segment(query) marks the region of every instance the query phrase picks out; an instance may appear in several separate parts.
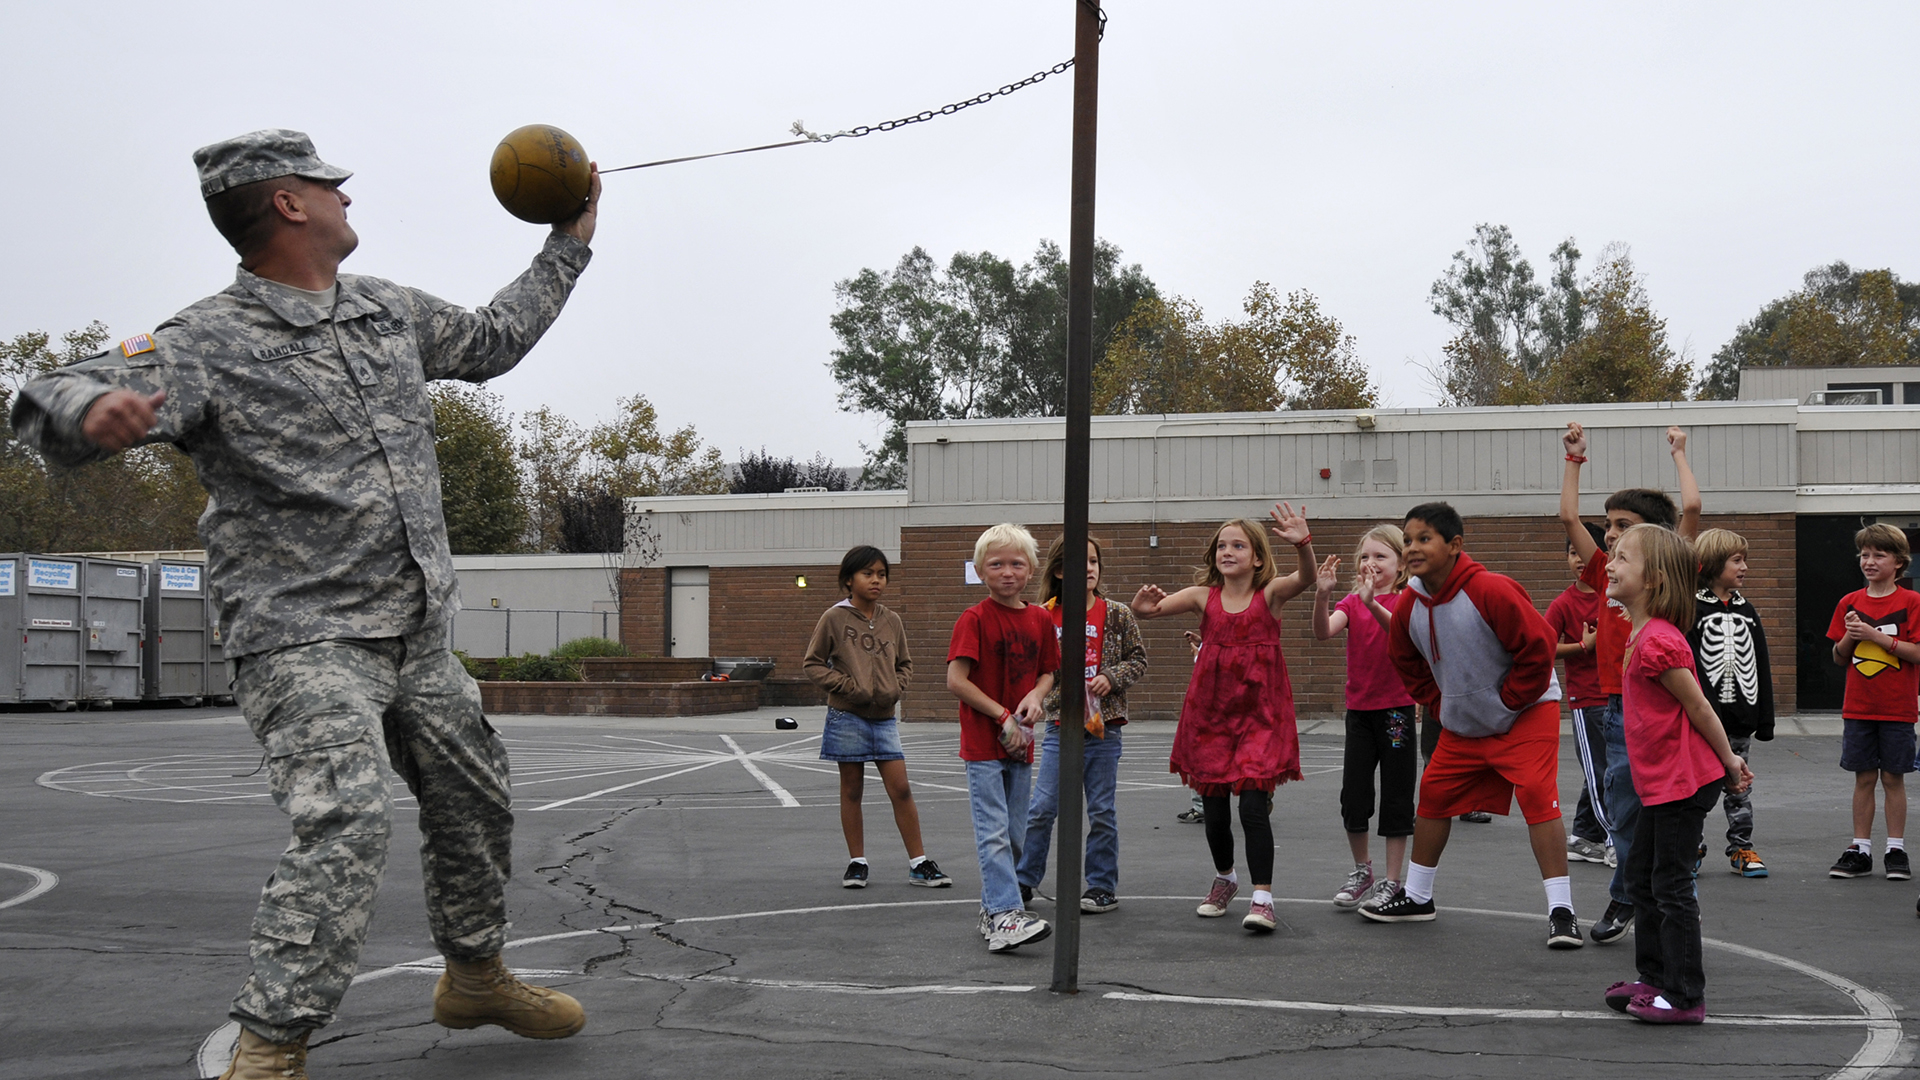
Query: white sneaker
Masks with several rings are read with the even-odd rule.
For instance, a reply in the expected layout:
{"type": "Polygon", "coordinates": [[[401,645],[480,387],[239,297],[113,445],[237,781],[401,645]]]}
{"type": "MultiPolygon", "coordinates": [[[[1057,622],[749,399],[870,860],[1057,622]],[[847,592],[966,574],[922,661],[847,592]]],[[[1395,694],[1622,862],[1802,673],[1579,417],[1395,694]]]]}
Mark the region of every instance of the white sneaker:
{"type": "Polygon", "coordinates": [[[993,920],[993,932],[988,939],[988,949],[990,953],[1010,951],[1024,944],[1045,939],[1052,932],[1049,924],[1032,913],[1016,909],[1002,913],[993,920]]]}
{"type": "Polygon", "coordinates": [[[1389,898],[1401,888],[1401,883],[1390,879],[1377,879],[1361,898],[1357,906],[1365,906],[1389,898]]]}
{"type": "Polygon", "coordinates": [[[1614,845],[1610,843],[1605,847],[1604,864],[1610,868],[1616,868],[1618,865],[1618,856],[1614,845]]]}
{"type": "Polygon", "coordinates": [[[1581,837],[1569,837],[1567,847],[1568,857],[1572,860],[1603,864],[1606,860],[1606,850],[1602,845],[1581,837]]]}
{"type": "Polygon", "coordinates": [[[983,939],[990,939],[994,931],[995,921],[992,915],[983,910],[979,914],[978,930],[983,939]]]}

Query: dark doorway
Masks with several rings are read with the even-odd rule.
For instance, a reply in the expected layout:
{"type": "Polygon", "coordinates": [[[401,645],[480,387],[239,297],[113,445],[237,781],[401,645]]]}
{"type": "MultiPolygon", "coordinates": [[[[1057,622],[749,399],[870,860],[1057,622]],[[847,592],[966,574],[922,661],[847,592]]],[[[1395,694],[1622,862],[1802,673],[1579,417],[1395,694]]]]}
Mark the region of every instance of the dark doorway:
{"type": "MultiPolygon", "coordinates": [[[[1873,516],[1849,515],[1800,515],[1797,520],[1797,563],[1796,632],[1798,681],[1798,708],[1803,711],[1838,710],[1842,707],[1845,685],[1845,669],[1833,663],[1827,633],[1834,610],[1841,598],[1862,586],[1853,539],[1856,532],[1866,524],[1878,519],[1902,527],[1912,545],[1920,540],[1920,515],[1882,515],[1873,516]]],[[[1913,576],[1901,581],[1902,587],[1913,588],[1913,576]]]]}

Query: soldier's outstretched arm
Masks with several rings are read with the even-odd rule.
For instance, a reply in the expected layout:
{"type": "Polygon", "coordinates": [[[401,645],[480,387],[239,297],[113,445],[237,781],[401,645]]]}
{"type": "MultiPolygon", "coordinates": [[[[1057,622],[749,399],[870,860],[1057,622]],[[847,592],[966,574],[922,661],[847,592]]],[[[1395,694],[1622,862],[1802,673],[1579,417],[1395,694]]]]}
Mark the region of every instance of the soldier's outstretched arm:
{"type": "Polygon", "coordinates": [[[426,377],[483,381],[512,369],[554,322],[592,254],[588,246],[596,229],[601,182],[596,165],[591,170],[589,200],[576,217],[555,224],[543,248],[527,271],[497,294],[489,304],[470,312],[418,290],[408,290],[415,306],[414,321],[420,336],[420,349],[426,377]]]}
{"type": "Polygon", "coordinates": [[[208,398],[196,369],[175,363],[162,330],[132,339],[86,360],[37,377],[22,388],[11,410],[11,424],[17,436],[56,465],[71,467],[98,460],[130,447],[155,442],[177,442],[197,425],[208,398]]]}

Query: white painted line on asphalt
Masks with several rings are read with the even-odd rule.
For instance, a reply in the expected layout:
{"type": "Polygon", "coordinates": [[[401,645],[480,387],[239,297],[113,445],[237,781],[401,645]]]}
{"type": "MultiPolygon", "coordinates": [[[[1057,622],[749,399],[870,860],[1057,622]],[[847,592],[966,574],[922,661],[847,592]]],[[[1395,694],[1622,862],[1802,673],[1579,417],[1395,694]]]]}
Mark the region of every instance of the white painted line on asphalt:
{"type": "Polygon", "coordinates": [[[735,758],[748,773],[774,794],[783,807],[796,808],[800,806],[799,800],[762,770],[730,735],[723,734],[719,736],[732,750],[735,758]]]}
{"type": "Polygon", "coordinates": [[[717,757],[710,761],[687,768],[612,787],[589,793],[552,802],[531,808],[532,811],[542,811],[555,809],[586,800],[626,790],[646,784],[705,769],[731,759],[723,757],[717,757]]]}
{"type": "Polygon", "coordinates": [[[229,1021],[208,1035],[203,1041],[196,1055],[197,1076],[205,1080],[221,1076],[233,1059],[241,1029],[237,1022],[229,1021]]]}
{"type": "MultiPolygon", "coordinates": [[[[1844,994],[1861,1010],[1858,1018],[1814,1013],[1725,1013],[1706,1020],[1719,1026],[1866,1028],[1866,1043],[1827,1080],[1881,1080],[1906,1060],[1900,1019],[1888,998],[1846,977],[1775,953],[1705,937],[1700,943],[1799,972],[1844,994]]],[[[1253,997],[1204,997],[1181,994],[1125,994],[1116,991],[1103,999],[1298,1011],[1415,1017],[1481,1017],[1492,1020],[1620,1020],[1619,1013],[1570,1009],[1476,1009],[1406,1005],[1367,1005],[1337,1001],[1283,1001],[1253,997]]],[[[887,907],[938,907],[979,904],[972,896],[953,899],[917,899],[795,907],[603,926],[594,930],[570,930],[507,942],[508,949],[606,934],[637,934],[665,926],[880,909],[887,907]]],[[[638,974],[621,978],[686,982],[725,982],[769,990],[801,990],[823,994],[975,994],[1032,992],[1034,986],[969,986],[965,984],[928,984],[924,986],[874,986],[719,976],[669,976],[638,974]]],[[[231,1023],[206,1037],[200,1057],[203,1076],[215,1076],[226,1067],[239,1027],[231,1023]],[[232,1027],[217,1067],[207,1071],[207,1048],[221,1038],[232,1027]]],[[[426,957],[355,975],[353,986],[395,974],[438,974],[444,963],[440,957],[426,957]]],[[[1448,906],[1448,913],[1538,921],[1538,913],[1448,906]]],[[[522,974],[552,979],[579,975],[571,970],[515,969],[522,974]]],[[[1127,902],[1172,901],[1192,904],[1193,896],[1128,896],[1127,902]]],[[[1327,907],[1328,899],[1276,896],[1272,901],[1327,907]]]]}
{"type": "MultiPolygon", "coordinates": [[[[1546,1020],[1615,1021],[1626,1015],[1609,1011],[1417,1006],[1213,997],[1169,994],[1110,992],[1101,996],[1109,1000],[1270,1009],[1274,1010],[1396,1016],[1481,1018],[1511,1020],[1546,1020]]],[[[1744,1026],[1856,1026],[1876,1024],[1873,1017],[1808,1014],[1718,1014],[1707,1017],[1708,1024],[1744,1026]]]]}
{"type": "Polygon", "coordinates": [[[52,872],[32,867],[7,863],[0,863],[0,870],[9,870],[28,875],[34,879],[34,884],[22,893],[0,902],[0,909],[23,904],[53,889],[59,882],[58,876],[52,872]]]}

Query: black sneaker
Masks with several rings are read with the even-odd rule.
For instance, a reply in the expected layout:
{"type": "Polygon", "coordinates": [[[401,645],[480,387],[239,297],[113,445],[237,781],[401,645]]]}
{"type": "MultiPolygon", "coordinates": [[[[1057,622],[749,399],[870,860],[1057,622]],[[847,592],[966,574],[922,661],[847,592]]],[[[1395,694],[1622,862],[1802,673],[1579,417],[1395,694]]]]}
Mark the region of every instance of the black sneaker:
{"type": "Polygon", "coordinates": [[[1019,886],[1019,891],[1022,898],[1023,905],[1030,904],[1035,893],[1034,887],[1023,884],[1019,886]]]}
{"type": "Polygon", "coordinates": [[[1458,819],[1465,822],[1481,824],[1492,823],[1493,815],[1488,811],[1475,810],[1460,815],[1458,819]]]}
{"type": "Polygon", "coordinates": [[[1912,878],[1909,859],[1905,849],[1892,849],[1886,852],[1883,862],[1885,875],[1888,880],[1907,880],[1912,878]]]}
{"type": "Polygon", "coordinates": [[[1549,923],[1548,947],[1552,949],[1571,949],[1583,947],[1584,943],[1575,913],[1568,908],[1556,907],[1550,912],[1549,923]]]}
{"type": "Polygon", "coordinates": [[[918,865],[909,867],[909,883],[917,886],[937,888],[944,888],[952,886],[952,879],[941,871],[936,862],[929,857],[922,860],[918,865]]]}
{"type": "Polygon", "coordinates": [[[1362,905],[1358,910],[1364,918],[1377,922],[1432,921],[1436,918],[1436,906],[1431,898],[1425,901],[1414,901],[1403,888],[1396,891],[1391,897],[1372,903],[1362,905]]]}
{"type": "Polygon", "coordinates": [[[856,861],[850,861],[842,879],[842,888],[864,888],[868,885],[869,867],[867,863],[856,861]]]}
{"type": "Polygon", "coordinates": [[[1590,927],[1590,938],[1597,944],[1609,944],[1624,936],[1632,926],[1634,918],[1634,910],[1632,905],[1616,901],[1610,901],[1601,918],[1590,927]]]}
{"type": "Polygon", "coordinates": [[[1109,912],[1119,907],[1119,901],[1113,892],[1102,889],[1088,889],[1080,899],[1080,910],[1084,913],[1092,913],[1096,914],[1109,912]]]}
{"type": "Polygon", "coordinates": [[[1829,876],[1835,878],[1853,878],[1871,875],[1873,862],[1871,854],[1849,847],[1843,853],[1829,871],[1829,876]]]}

